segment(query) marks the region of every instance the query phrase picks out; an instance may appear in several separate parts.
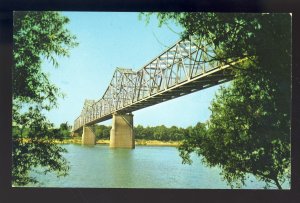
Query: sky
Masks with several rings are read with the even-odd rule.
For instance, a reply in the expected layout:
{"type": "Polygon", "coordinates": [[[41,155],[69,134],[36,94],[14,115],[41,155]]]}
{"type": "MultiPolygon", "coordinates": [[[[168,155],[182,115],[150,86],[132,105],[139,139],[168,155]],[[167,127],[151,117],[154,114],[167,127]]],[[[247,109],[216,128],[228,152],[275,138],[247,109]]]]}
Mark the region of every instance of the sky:
{"type": "MultiPolygon", "coordinates": [[[[49,78],[66,96],[58,99],[58,108],[52,110],[46,113],[47,118],[57,126],[64,122],[67,122],[72,125],[75,119],[80,115],[85,99],[99,100],[104,93],[110,82],[116,67],[130,68],[136,71],[140,69],[146,64],[161,53],[168,47],[176,43],[180,38],[179,34],[183,29],[174,24],[170,24],[171,30],[166,25],[159,28],[157,19],[153,16],[147,26],[144,20],[138,20],[139,13],[117,12],[62,12],[61,14],[68,17],[71,21],[66,26],[77,38],[78,46],[70,50],[70,57],[58,58],[59,68],[54,68],[52,64],[47,61],[43,61],[42,69],[49,74],[49,78]]],[[[185,127],[192,126],[199,122],[205,122],[209,117],[211,113],[209,109],[210,104],[220,86],[216,86],[152,106],[133,112],[134,118],[134,125],[153,126],[159,125],[185,127]]],[[[98,124],[111,125],[111,119],[98,124]]]]}

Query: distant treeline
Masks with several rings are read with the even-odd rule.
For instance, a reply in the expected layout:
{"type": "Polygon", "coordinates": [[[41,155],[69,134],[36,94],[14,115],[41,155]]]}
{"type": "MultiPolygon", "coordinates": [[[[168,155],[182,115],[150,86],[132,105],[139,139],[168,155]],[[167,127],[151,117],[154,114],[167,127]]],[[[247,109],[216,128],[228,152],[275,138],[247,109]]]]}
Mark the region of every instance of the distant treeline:
{"type": "MultiPolygon", "coordinates": [[[[186,128],[175,127],[177,126],[167,127],[163,125],[152,127],[146,126],[148,127],[144,127],[141,125],[139,125],[135,127],[134,128],[135,139],[155,140],[168,141],[177,141],[182,140],[185,136],[189,134],[189,131],[193,128],[191,127],[186,128]]],[[[96,136],[96,139],[109,139],[111,126],[99,125],[95,125],[91,127],[96,136]]]]}
{"type": "MultiPolygon", "coordinates": [[[[190,126],[191,127],[183,128],[174,126],[170,127],[163,125],[152,127],[149,126],[145,127],[141,125],[137,125],[134,130],[135,139],[154,140],[167,141],[179,141],[184,139],[182,138],[189,136],[191,130],[195,128],[190,126]]],[[[66,139],[70,138],[71,132],[72,127],[66,123],[62,123],[58,128],[54,128],[50,130],[54,138],[59,139],[66,139]]],[[[110,134],[111,126],[100,125],[95,125],[91,126],[93,131],[96,136],[96,139],[110,139],[110,134]]],[[[28,134],[31,131],[27,128],[19,128],[14,126],[12,130],[13,130],[13,135],[20,134],[21,132],[23,138],[30,137],[28,134]]],[[[81,136],[82,130],[78,132],[81,136]]]]}
{"type": "MultiPolygon", "coordinates": [[[[67,123],[63,123],[57,128],[49,128],[47,134],[43,134],[43,138],[50,137],[54,139],[65,139],[69,138],[71,134],[72,126],[70,125],[66,122],[67,123]]],[[[12,126],[12,131],[13,139],[16,138],[28,138],[33,137],[34,134],[38,134],[41,133],[41,130],[37,129],[31,129],[26,126],[21,126],[23,127],[17,126],[12,126]]]]}

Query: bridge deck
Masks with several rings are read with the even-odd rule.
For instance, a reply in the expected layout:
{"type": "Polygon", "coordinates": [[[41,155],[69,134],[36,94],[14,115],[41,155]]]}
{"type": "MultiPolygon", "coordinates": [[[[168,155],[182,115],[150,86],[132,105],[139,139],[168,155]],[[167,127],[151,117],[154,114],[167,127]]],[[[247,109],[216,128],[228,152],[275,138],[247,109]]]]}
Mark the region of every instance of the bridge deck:
{"type": "Polygon", "coordinates": [[[207,44],[197,45],[193,40],[181,40],[147,64],[143,68],[136,72],[129,69],[117,68],[114,74],[111,82],[102,98],[98,101],[86,100],[85,104],[80,116],[75,120],[74,124],[73,131],[80,129],[84,125],[91,125],[112,118],[112,113],[128,113],[169,100],[185,95],[216,85],[229,81],[233,78],[232,66],[246,60],[246,58],[233,60],[226,62],[221,62],[214,59],[214,49],[207,44]]]}

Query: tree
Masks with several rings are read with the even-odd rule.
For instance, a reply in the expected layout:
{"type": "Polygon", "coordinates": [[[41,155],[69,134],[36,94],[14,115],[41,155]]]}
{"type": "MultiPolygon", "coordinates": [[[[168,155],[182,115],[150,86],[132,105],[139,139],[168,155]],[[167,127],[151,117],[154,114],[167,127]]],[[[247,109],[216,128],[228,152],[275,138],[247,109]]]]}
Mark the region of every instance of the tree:
{"type": "Polygon", "coordinates": [[[57,129],[57,133],[61,139],[67,138],[70,137],[71,131],[72,126],[68,125],[68,122],[64,122],[66,123],[61,123],[59,129],[57,129]]]}
{"type": "MultiPolygon", "coordinates": [[[[248,61],[238,66],[232,66],[235,76],[229,87],[220,89],[211,106],[212,115],[207,123],[196,126],[185,140],[180,148],[181,155],[184,161],[189,163],[189,154],[195,152],[203,157],[203,161],[209,166],[220,166],[225,180],[232,186],[240,186],[245,184],[244,180],[248,174],[252,174],[257,178],[266,182],[268,186],[273,183],[280,189],[282,184],[289,175],[290,171],[290,121],[291,77],[291,16],[287,14],[264,14],[212,13],[156,13],[161,25],[173,21],[184,28],[181,38],[186,38],[191,35],[200,43],[210,44],[214,51],[214,59],[225,62],[234,58],[248,57],[248,61]]],[[[151,14],[144,14],[148,21],[151,14]]]]}
{"type": "Polygon", "coordinates": [[[70,131],[71,130],[71,126],[67,124],[69,123],[67,122],[63,123],[60,124],[60,129],[64,131],[70,131]]]}
{"type": "Polygon", "coordinates": [[[76,46],[75,38],[64,26],[69,22],[68,18],[62,16],[57,12],[14,12],[14,27],[13,36],[14,42],[13,55],[15,63],[12,71],[13,75],[12,82],[13,110],[13,139],[12,156],[13,160],[12,167],[12,183],[18,185],[24,185],[33,182],[38,182],[35,178],[29,176],[29,171],[38,166],[44,167],[44,173],[52,171],[56,172],[58,176],[67,174],[68,168],[67,161],[62,155],[65,149],[53,143],[53,138],[58,138],[58,132],[42,113],[45,110],[49,110],[57,105],[56,98],[63,95],[58,88],[49,81],[47,74],[43,72],[41,65],[43,59],[49,59],[56,68],[58,64],[56,57],[61,56],[68,56],[69,49],[76,46]]]}
{"type": "Polygon", "coordinates": [[[111,127],[110,126],[100,125],[99,125],[96,124],[92,126],[93,131],[95,134],[97,139],[109,139],[110,135],[110,131],[111,127]]]}
{"type": "Polygon", "coordinates": [[[182,140],[184,136],[186,130],[182,128],[179,128],[175,126],[168,128],[165,126],[164,125],[152,127],[147,126],[145,129],[142,125],[137,125],[139,126],[134,127],[135,138],[138,139],[142,139],[151,140],[156,139],[154,140],[171,141],[175,141],[182,140]]]}
{"type": "Polygon", "coordinates": [[[164,141],[168,140],[166,138],[168,135],[167,131],[168,133],[168,131],[166,127],[167,126],[162,125],[154,127],[154,134],[153,132],[154,139],[158,140],[162,140],[164,141]]]}

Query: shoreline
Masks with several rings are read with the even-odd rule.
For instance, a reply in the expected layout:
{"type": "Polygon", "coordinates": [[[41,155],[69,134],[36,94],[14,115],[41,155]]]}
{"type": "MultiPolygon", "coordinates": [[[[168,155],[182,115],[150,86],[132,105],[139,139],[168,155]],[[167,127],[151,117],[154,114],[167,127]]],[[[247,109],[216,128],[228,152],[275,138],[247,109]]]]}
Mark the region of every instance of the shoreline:
{"type": "MultiPolygon", "coordinates": [[[[136,139],[135,141],[135,145],[140,146],[171,146],[175,147],[179,146],[181,142],[179,141],[168,141],[150,140],[136,139]]],[[[57,144],[81,144],[81,139],[79,136],[78,138],[74,138],[62,140],[63,141],[57,140],[53,141],[57,144]]],[[[96,144],[109,144],[109,139],[100,139],[96,141],[96,144]]]]}

